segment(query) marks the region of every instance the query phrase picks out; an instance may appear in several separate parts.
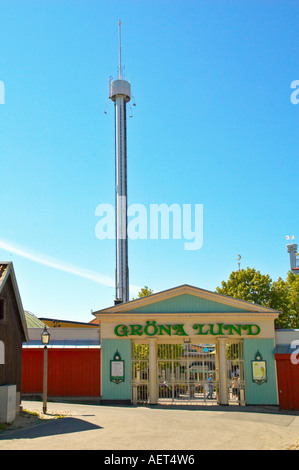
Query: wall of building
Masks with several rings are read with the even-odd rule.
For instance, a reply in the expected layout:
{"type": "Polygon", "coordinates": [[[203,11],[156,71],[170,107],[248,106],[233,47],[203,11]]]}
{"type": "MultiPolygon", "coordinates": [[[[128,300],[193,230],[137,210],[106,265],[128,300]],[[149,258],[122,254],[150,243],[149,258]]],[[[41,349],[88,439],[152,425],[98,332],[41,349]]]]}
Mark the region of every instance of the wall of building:
{"type": "Polygon", "coordinates": [[[101,343],[102,353],[102,401],[131,401],[131,341],[128,339],[121,339],[107,340],[103,339],[101,343]],[[121,354],[121,359],[125,361],[125,381],[118,384],[113,383],[110,379],[110,362],[117,351],[121,354]]]}
{"type": "Polygon", "coordinates": [[[277,374],[278,385],[279,401],[279,405],[282,410],[299,410],[299,365],[291,362],[289,354],[276,354],[277,374]]]}
{"type": "Polygon", "coordinates": [[[5,313],[4,318],[0,319],[0,338],[2,342],[2,347],[1,345],[3,359],[0,364],[0,385],[8,385],[12,384],[16,385],[17,403],[20,403],[21,382],[22,360],[22,343],[24,340],[24,335],[21,324],[17,305],[14,294],[12,283],[9,277],[3,289],[1,295],[4,300],[5,298],[5,313]]]}
{"type": "Polygon", "coordinates": [[[276,341],[275,356],[277,368],[278,394],[280,408],[284,410],[299,410],[299,330],[276,330],[276,341]]]}
{"type": "Polygon", "coordinates": [[[274,356],[274,339],[265,339],[261,338],[257,339],[253,338],[247,339],[245,337],[244,342],[245,377],[246,383],[246,404],[251,405],[278,405],[276,370],[274,356]],[[266,362],[267,374],[267,382],[260,384],[254,382],[252,376],[252,363],[258,351],[266,362]]]}

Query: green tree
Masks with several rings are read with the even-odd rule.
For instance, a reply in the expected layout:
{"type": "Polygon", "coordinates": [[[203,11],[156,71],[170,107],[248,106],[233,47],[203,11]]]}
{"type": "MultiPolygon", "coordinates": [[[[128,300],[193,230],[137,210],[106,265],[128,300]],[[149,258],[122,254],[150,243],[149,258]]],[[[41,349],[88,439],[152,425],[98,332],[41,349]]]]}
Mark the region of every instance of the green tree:
{"type": "Polygon", "coordinates": [[[289,272],[285,281],[281,278],[273,282],[269,275],[264,275],[252,268],[246,268],[236,272],[232,272],[228,280],[221,283],[221,287],[216,287],[216,292],[236,298],[258,304],[275,309],[282,312],[282,313],[276,321],[276,326],[282,328],[299,328],[299,275],[295,275],[291,272],[289,272]]]}
{"type": "Polygon", "coordinates": [[[269,275],[264,275],[252,268],[249,268],[238,271],[232,272],[227,282],[222,280],[221,287],[215,288],[218,293],[265,306],[270,306],[271,298],[271,291],[272,281],[269,275]]]}
{"type": "Polygon", "coordinates": [[[272,296],[271,307],[283,312],[281,316],[277,319],[276,323],[278,327],[285,328],[299,328],[299,275],[296,275],[290,271],[287,276],[286,282],[281,278],[272,284],[272,296]]]}
{"type": "Polygon", "coordinates": [[[153,290],[149,288],[147,287],[149,286],[144,286],[138,293],[138,298],[144,297],[149,295],[153,294],[153,290]]]}

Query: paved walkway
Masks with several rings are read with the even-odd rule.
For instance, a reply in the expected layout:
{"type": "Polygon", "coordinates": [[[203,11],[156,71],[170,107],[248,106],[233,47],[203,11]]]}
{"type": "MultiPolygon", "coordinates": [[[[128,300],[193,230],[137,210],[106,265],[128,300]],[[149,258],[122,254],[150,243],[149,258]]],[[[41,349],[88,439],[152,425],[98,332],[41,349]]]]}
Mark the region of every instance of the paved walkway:
{"type": "MultiPolygon", "coordinates": [[[[0,434],[0,450],[106,450],[170,450],[177,451],[237,449],[275,450],[288,449],[299,441],[299,413],[280,412],[276,409],[255,407],[207,407],[195,408],[161,407],[125,407],[62,403],[48,403],[48,411],[64,410],[72,415],[56,420],[47,420],[42,424],[14,431],[5,431],[0,434]]],[[[42,408],[42,402],[22,401],[23,408],[29,410],[42,408]]]]}

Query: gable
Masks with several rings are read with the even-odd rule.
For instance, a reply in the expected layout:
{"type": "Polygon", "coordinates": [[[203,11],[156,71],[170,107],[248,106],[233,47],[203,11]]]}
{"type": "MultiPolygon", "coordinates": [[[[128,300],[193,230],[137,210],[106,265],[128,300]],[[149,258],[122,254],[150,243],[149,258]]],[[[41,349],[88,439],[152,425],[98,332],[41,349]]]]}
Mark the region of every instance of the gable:
{"type": "Polygon", "coordinates": [[[16,279],[12,262],[0,262],[0,296],[5,298],[5,301],[8,302],[13,311],[17,315],[13,321],[16,326],[17,324],[15,320],[19,320],[21,330],[24,341],[28,342],[28,332],[26,323],[25,316],[19,291],[16,279]]]}
{"type": "Polygon", "coordinates": [[[131,308],[129,312],[136,313],[240,313],[248,311],[248,309],[243,309],[230,305],[189,294],[183,294],[166,299],[135,308],[131,308]]]}
{"type": "Polygon", "coordinates": [[[144,313],[163,314],[212,313],[256,313],[269,314],[276,318],[281,312],[275,310],[267,307],[231,297],[185,284],[180,286],[126,302],[118,304],[92,313],[96,316],[104,314],[135,314],[144,313]]]}

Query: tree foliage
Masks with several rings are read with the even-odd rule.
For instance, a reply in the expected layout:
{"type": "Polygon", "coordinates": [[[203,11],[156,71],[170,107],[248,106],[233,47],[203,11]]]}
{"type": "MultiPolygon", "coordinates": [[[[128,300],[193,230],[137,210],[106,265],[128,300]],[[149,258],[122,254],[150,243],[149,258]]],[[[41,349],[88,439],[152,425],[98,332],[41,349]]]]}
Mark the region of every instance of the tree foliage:
{"type": "Polygon", "coordinates": [[[246,268],[232,273],[227,281],[222,281],[221,286],[216,288],[216,292],[236,298],[269,307],[282,312],[282,313],[276,321],[276,326],[282,328],[299,328],[299,276],[289,272],[285,281],[281,278],[273,282],[269,275],[264,275],[252,268],[246,268]]]}
{"type": "MultiPolygon", "coordinates": [[[[153,294],[153,290],[148,287],[149,286],[143,286],[145,287],[141,288],[137,295],[139,296],[136,298],[140,298],[153,294]]],[[[137,299],[133,297],[132,300],[136,300],[137,299]]]]}
{"type": "Polygon", "coordinates": [[[138,298],[144,297],[149,295],[153,294],[153,290],[149,288],[147,287],[149,286],[144,286],[138,293],[138,298]]]}
{"type": "Polygon", "coordinates": [[[299,275],[296,275],[290,271],[287,276],[287,278],[285,281],[281,278],[272,284],[272,304],[269,306],[283,312],[277,321],[277,326],[284,328],[299,328],[299,275]]]}

